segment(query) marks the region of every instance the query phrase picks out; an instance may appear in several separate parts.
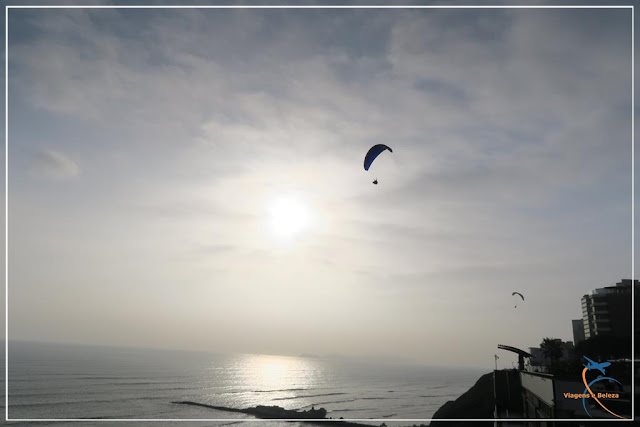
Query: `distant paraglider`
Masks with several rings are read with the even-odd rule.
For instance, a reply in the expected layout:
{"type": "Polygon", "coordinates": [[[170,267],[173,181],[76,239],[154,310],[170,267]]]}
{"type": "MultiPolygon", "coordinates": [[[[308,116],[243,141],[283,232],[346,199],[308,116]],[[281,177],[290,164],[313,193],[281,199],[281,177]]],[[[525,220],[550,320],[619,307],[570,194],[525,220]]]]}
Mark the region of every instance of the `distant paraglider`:
{"type": "MultiPolygon", "coordinates": [[[[517,292],[513,292],[512,295],[513,296],[518,295],[522,300],[523,301],[524,301],[524,297],[521,293],[517,292]]],[[[516,300],[516,306],[515,304],[514,308],[517,308],[517,298],[516,300]]]]}
{"type": "MultiPolygon", "coordinates": [[[[376,144],[369,149],[365,156],[364,161],[364,168],[367,172],[371,165],[376,158],[383,152],[387,150],[394,152],[391,148],[386,145],[382,144],[376,144]]],[[[376,177],[373,182],[373,184],[377,185],[378,181],[376,177]]]]}

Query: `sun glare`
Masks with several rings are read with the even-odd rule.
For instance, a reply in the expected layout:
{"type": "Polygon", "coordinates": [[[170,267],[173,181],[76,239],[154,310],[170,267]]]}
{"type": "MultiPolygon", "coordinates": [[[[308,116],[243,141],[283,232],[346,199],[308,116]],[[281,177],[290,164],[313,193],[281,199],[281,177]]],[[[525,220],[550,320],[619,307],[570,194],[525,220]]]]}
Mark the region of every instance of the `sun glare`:
{"type": "Polygon", "coordinates": [[[269,214],[269,224],[273,233],[280,238],[289,239],[308,229],[311,223],[311,216],[308,207],[300,200],[292,196],[283,196],[274,200],[270,205],[268,210],[269,214]]]}

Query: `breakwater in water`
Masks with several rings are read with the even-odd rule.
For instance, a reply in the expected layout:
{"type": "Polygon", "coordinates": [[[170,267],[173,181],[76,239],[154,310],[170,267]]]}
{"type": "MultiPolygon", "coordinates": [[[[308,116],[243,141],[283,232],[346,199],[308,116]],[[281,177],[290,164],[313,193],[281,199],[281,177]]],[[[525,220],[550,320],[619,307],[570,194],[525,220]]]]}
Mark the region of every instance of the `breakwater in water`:
{"type": "Polygon", "coordinates": [[[313,422],[315,421],[324,425],[335,425],[361,427],[378,427],[374,425],[348,422],[337,419],[326,418],[327,411],[323,408],[306,410],[304,411],[288,410],[278,406],[267,406],[259,405],[255,407],[240,409],[214,405],[210,405],[191,401],[177,401],[172,403],[177,404],[197,406],[223,411],[248,414],[263,419],[292,420],[297,420],[305,422],[313,422]]]}

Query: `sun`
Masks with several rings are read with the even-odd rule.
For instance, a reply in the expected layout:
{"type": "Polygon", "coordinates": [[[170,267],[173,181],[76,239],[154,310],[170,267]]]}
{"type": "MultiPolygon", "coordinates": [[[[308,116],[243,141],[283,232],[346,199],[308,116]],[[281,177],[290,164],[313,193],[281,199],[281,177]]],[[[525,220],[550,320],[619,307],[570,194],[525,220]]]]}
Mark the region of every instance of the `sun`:
{"type": "Polygon", "coordinates": [[[311,224],[311,213],[307,205],[301,199],[294,196],[289,195],[287,196],[281,196],[273,200],[268,207],[269,223],[270,228],[274,235],[282,239],[288,240],[309,229],[311,224]]]}

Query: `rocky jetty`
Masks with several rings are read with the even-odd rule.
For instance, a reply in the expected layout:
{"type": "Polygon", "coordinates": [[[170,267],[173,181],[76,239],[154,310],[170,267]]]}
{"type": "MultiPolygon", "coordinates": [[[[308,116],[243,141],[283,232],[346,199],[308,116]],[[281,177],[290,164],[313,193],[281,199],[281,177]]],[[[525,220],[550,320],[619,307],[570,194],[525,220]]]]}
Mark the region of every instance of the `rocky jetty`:
{"type": "Polygon", "coordinates": [[[253,415],[259,418],[278,419],[326,419],[327,411],[323,408],[317,409],[313,408],[309,410],[302,411],[288,410],[278,406],[267,406],[259,405],[253,408],[247,408],[246,413],[253,415]]]}
{"type": "Polygon", "coordinates": [[[339,425],[343,427],[375,427],[371,425],[342,421],[338,419],[326,418],[327,411],[323,408],[316,409],[313,407],[309,410],[302,411],[290,410],[277,406],[269,406],[259,405],[255,407],[242,409],[218,406],[189,401],[177,401],[171,403],[204,407],[217,410],[231,412],[242,413],[254,416],[257,418],[268,419],[277,419],[298,420],[312,422],[315,420],[323,420],[318,422],[324,425],[339,425]]]}

